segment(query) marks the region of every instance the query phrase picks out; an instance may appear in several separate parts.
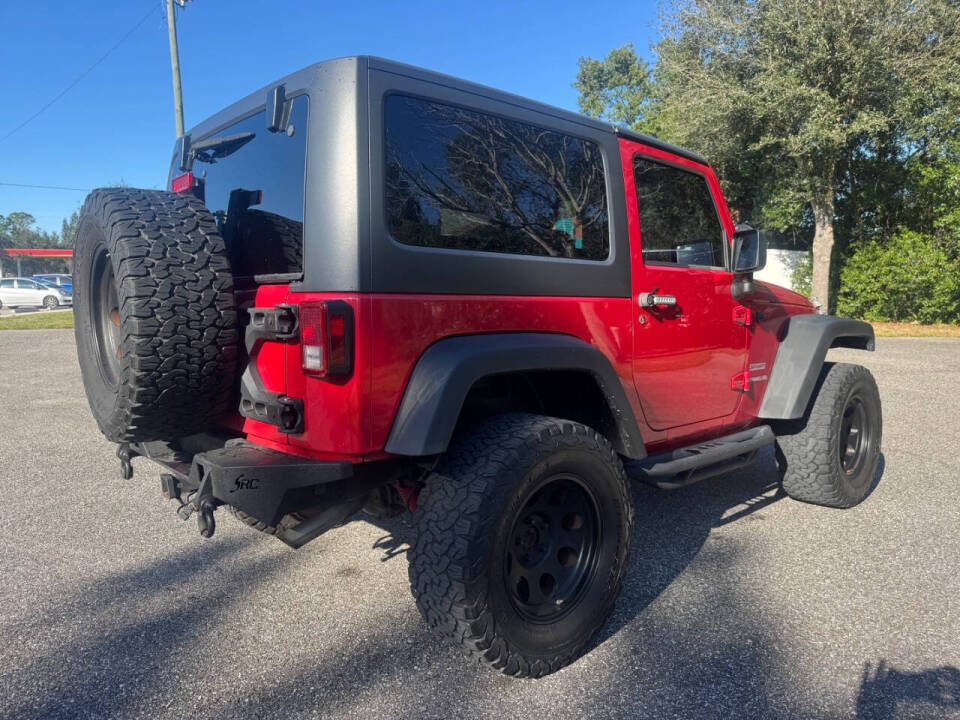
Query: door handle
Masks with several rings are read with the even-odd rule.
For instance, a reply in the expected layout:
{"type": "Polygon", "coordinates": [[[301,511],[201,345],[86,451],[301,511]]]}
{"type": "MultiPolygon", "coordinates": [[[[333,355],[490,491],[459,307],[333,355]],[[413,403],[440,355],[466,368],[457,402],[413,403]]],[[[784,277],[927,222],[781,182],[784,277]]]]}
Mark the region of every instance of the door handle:
{"type": "Polygon", "coordinates": [[[674,306],[678,303],[676,297],[672,295],[659,293],[655,287],[652,291],[641,293],[638,297],[638,302],[641,307],[648,308],[653,308],[659,306],[674,306]]]}

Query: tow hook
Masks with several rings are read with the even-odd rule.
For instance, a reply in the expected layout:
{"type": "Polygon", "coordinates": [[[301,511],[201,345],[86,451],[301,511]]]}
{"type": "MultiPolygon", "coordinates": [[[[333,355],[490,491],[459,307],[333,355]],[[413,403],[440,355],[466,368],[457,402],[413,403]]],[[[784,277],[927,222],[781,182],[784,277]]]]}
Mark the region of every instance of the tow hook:
{"type": "Polygon", "coordinates": [[[140,454],[130,448],[129,443],[119,443],[116,454],[120,461],[121,471],[121,477],[125,480],[131,479],[133,475],[132,459],[140,454]]]}
{"type": "Polygon", "coordinates": [[[199,531],[202,537],[209,538],[213,536],[216,527],[214,515],[214,510],[216,506],[209,500],[202,500],[200,504],[197,517],[199,531]]]}
{"type": "Polygon", "coordinates": [[[212,494],[209,476],[204,477],[198,489],[189,495],[186,501],[182,500],[180,482],[172,475],[161,475],[161,485],[164,496],[168,499],[176,499],[180,504],[176,511],[180,518],[185,521],[196,511],[198,527],[201,536],[205,538],[213,537],[216,527],[216,522],[214,516],[214,511],[221,503],[212,494]]]}

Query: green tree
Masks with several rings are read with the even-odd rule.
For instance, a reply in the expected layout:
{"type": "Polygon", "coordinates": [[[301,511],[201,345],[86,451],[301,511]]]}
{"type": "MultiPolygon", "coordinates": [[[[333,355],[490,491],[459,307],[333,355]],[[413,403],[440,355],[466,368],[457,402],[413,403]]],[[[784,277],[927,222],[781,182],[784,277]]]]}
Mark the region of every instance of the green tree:
{"type": "MultiPolygon", "coordinates": [[[[8,259],[3,250],[10,248],[49,248],[56,247],[61,244],[61,238],[56,232],[52,233],[40,230],[35,227],[35,219],[31,214],[21,211],[17,211],[5,216],[0,214],[0,273],[2,273],[2,262],[8,259]]],[[[32,272],[50,271],[51,262],[56,270],[69,269],[69,263],[62,260],[38,260],[25,257],[21,262],[25,274],[32,272]]],[[[64,221],[65,226],[70,223],[64,221]]],[[[70,222],[75,222],[72,217],[70,222]]]]}
{"type": "Polygon", "coordinates": [[[64,218],[61,223],[60,242],[63,244],[73,246],[75,242],[76,231],[79,223],[79,210],[73,212],[69,218],[64,218]]]}
{"type": "Polygon", "coordinates": [[[582,113],[595,117],[604,116],[617,123],[639,129],[645,127],[650,121],[650,110],[655,102],[653,82],[648,64],[637,56],[632,43],[612,50],[604,59],[580,58],[578,74],[574,86],[579,92],[578,104],[582,113]]]}
{"type": "Polygon", "coordinates": [[[885,321],[913,321],[928,323],[955,321],[960,314],[960,258],[951,258],[934,237],[910,231],[901,231],[884,243],[868,241],[857,248],[850,262],[844,265],[841,275],[841,285],[838,295],[838,311],[868,320],[885,321]]]}
{"type": "MultiPolygon", "coordinates": [[[[781,224],[801,222],[808,213],[814,227],[812,292],[825,306],[828,301],[838,206],[849,215],[851,229],[886,206],[875,197],[863,197],[863,172],[872,171],[877,196],[893,201],[897,192],[888,169],[902,166],[909,158],[936,156],[960,116],[960,8],[949,0],[677,0],[665,13],[652,85],[638,83],[635,93],[644,112],[634,125],[657,124],[664,138],[697,149],[711,158],[731,197],[731,205],[781,224]]],[[[886,221],[890,232],[899,218],[891,210],[886,221]]],[[[583,109],[595,110],[598,104],[589,100],[583,109]]],[[[596,61],[581,61],[581,71],[596,61]]]]}

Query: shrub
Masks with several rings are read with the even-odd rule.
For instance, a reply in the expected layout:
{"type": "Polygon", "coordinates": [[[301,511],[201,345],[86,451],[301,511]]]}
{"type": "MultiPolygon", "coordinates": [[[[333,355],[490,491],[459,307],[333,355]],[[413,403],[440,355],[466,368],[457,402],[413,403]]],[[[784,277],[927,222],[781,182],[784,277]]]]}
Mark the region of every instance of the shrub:
{"type": "Polygon", "coordinates": [[[954,323],[960,321],[960,260],[950,258],[931,236],[904,230],[883,243],[873,242],[860,246],[845,262],[840,274],[840,288],[837,297],[837,314],[877,321],[915,321],[925,323],[943,322],[954,323]]]}

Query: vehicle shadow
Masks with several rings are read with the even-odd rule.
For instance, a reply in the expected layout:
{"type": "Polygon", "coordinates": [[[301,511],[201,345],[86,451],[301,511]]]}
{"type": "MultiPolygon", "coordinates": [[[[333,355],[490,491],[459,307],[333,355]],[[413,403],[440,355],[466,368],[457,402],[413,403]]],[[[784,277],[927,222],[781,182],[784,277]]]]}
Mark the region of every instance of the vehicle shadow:
{"type": "MultiPolygon", "coordinates": [[[[635,509],[632,555],[623,591],[612,614],[585,657],[556,674],[532,683],[517,682],[475,665],[471,667],[456,648],[429,632],[413,606],[394,606],[366,629],[353,645],[326,652],[313,661],[289,665],[282,677],[244,697],[243,705],[224,703],[210,717],[229,718],[239,712],[265,717],[308,715],[345,718],[373,713],[396,718],[504,717],[514,715],[521,706],[530,717],[778,717],[791,714],[769,697],[767,683],[773,664],[783,664],[775,649],[781,643],[773,624],[764,620],[762,608],[744,605],[735,568],[750,561],[751,552],[738,541],[709,542],[711,533],[738,523],[762,521],[768,508],[785,497],[780,489],[772,450],[764,452],[750,466],[700,484],[666,493],[634,481],[631,488],[635,509]],[[683,608],[644,617],[644,613],[696,559],[709,574],[684,590],[683,608]],[[744,631],[730,635],[729,629],[746,626],[744,631]]],[[[359,513],[352,521],[361,519],[385,531],[371,543],[382,562],[402,561],[414,532],[409,515],[379,521],[359,513]]],[[[628,470],[636,480],[636,467],[628,470]]]]}
{"type": "MultiPolygon", "coordinates": [[[[635,482],[631,487],[636,516],[630,565],[621,597],[586,658],[539,683],[516,683],[484,668],[468,666],[455,648],[430,634],[410,603],[393,604],[375,614],[353,642],[288,659],[281,673],[251,681],[240,693],[206,699],[198,717],[367,716],[372,710],[384,717],[499,717],[526,705],[534,717],[637,716],[656,710],[656,716],[715,717],[776,716],[764,683],[772,661],[766,651],[778,642],[770,625],[729,586],[739,563],[747,562],[738,543],[707,543],[715,529],[762,519],[766,510],[781,499],[772,453],[765,453],[747,468],[686,488],[666,493],[635,482]],[[644,613],[698,557],[717,577],[699,588],[685,591],[681,616],[661,612],[645,620],[644,613]],[[728,628],[737,616],[750,615],[748,637],[690,625],[712,609],[728,628]],[[551,708],[559,693],[568,700],[562,713],[551,708]],[[632,673],[637,681],[624,685],[624,672],[632,673]]],[[[201,545],[87,583],[49,605],[25,609],[23,617],[0,626],[4,638],[15,638],[42,625],[58,629],[39,650],[4,672],[3,683],[18,700],[0,710],[0,717],[133,717],[170,692],[170,669],[189,692],[203,693],[203,678],[216,671],[209,654],[209,640],[234,623],[251,586],[270,584],[299,563],[309,569],[311,554],[324,551],[322,544],[302,553],[275,552],[254,532],[245,537],[201,545]],[[42,691],[36,691],[36,678],[45,678],[42,691]],[[209,578],[209,567],[221,568],[209,578]]],[[[864,718],[886,718],[891,697],[919,698],[932,679],[956,693],[955,668],[917,679],[895,671],[873,672],[864,684],[858,708],[864,718]]],[[[414,532],[408,516],[373,523],[386,532],[373,543],[383,561],[401,558],[414,532]]],[[[329,596],[319,592],[313,602],[329,602],[329,596]]],[[[308,632],[322,634],[323,627],[307,627],[308,632]]]]}
{"type": "MultiPolygon", "coordinates": [[[[638,463],[628,463],[625,467],[630,480],[635,515],[630,565],[619,602],[612,616],[598,635],[593,646],[598,646],[614,635],[657,598],[700,552],[712,530],[735,523],[763,519],[763,510],[788,497],[780,485],[773,449],[760,452],[751,465],[678,490],[666,491],[644,484],[638,463]]],[[[382,551],[382,563],[405,555],[414,534],[409,515],[386,520],[379,520],[362,515],[357,516],[380,527],[388,533],[374,543],[374,548],[382,551]]],[[[885,471],[885,455],[880,453],[877,469],[865,502],[876,489],[885,471]]]]}
{"type": "Polygon", "coordinates": [[[36,639],[36,627],[48,627],[53,630],[23,662],[4,668],[0,677],[8,695],[0,707],[0,718],[130,717],[140,712],[161,692],[170,692],[168,673],[189,675],[191,667],[201,669],[209,659],[203,638],[215,632],[225,613],[253,583],[265,583],[282,574],[289,561],[277,554],[248,558],[246,553],[259,539],[253,535],[198,546],[83,583],[54,602],[36,606],[26,605],[11,621],[0,624],[0,634],[8,641],[23,635],[36,639]],[[229,568],[208,582],[211,567],[229,568]],[[36,692],[38,677],[43,691],[36,692]]]}
{"type": "Polygon", "coordinates": [[[886,660],[882,659],[875,665],[866,662],[857,701],[857,719],[862,720],[893,720],[907,707],[911,714],[920,712],[925,718],[953,717],[960,709],[960,667],[944,666],[913,672],[899,670],[888,665],[886,660]]]}
{"type": "Polygon", "coordinates": [[[666,491],[644,484],[639,478],[643,475],[636,464],[627,464],[628,477],[635,481],[632,488],[635,518],[631,555],[631,563],[618,604],[613,614],[596,638],[595,647],[607,641],[646,609],[688,566],[699,553],[713,530],[733,523],[761,519],[765,509],[787,497],[780,487],[773,451],[760,452],[755,461],[747,467],[683,488],[666,491]]]}
{"type": "MultiPolygon", "coordinates": [[[[264,717],[314,712],[325,717],[351,716],[378,707],[389,717],[497,717],[517,711],[514,702],[524,705],[532,716],[577,717],[607,709],[613,718],[635,707],[657,705],[663,716],[731,717],[749,707],[753,716],[771,714],[763,682],[763,629],[751,638],[706,639],[691,647],[690,630],[684,622],[650,625],[634,640],[628,634],[636,619],[697,558],[715,527],[762,517],[765,510],[785,496],[779,491],[773,453],[762,454],[751,466],[697,485],[670,492],[653,489],[637,481],[630,484],[635,510],[632,554],[624,588],[614,612],[590,648],[588,656],[555,675],[533,683],[518,683],[481,667],[467,665],[458,650],[429,632],[412,607],[372,627],[356,647],[323,657],[322,662],[290,668],[290,674],[247,698],[243,709],[264,717]],[[662,692],[638,682],[623,686],[623,667],[677,683],[684,693],[662,692]],[[566,693],[575,686],[562,709],[549,707],[556,692],[566,693]],[[629,631],[613,645],[598,650],[625,629],[629,631]],[[304,693],[302,688],[326,688],[324,693],[304,693]],[[621,696],[614,708],[606,704],[618,692],[621,696]],[[351,676],[356,682],[343,686],[342,677],[351,676]]],[[[401,560],[414,536],[409,515],[381,521],[359,514],[353,520],[363,519],[386,532],[372,543],[382,562],[401,560]]],[[[719,582],[694,601],[691,613],[699,613],[703,605],[717,605],[724,613],[743,614],[736,596],[719,582]]],[[[737,548],[715,548],[707,561],[721,574],[741,560],[737,548]]],[[[213,716],[230,718],[240,707],[226,704],[213,716]]],[[[636,468],[628,469],[635,480],[636,468]]]]}

